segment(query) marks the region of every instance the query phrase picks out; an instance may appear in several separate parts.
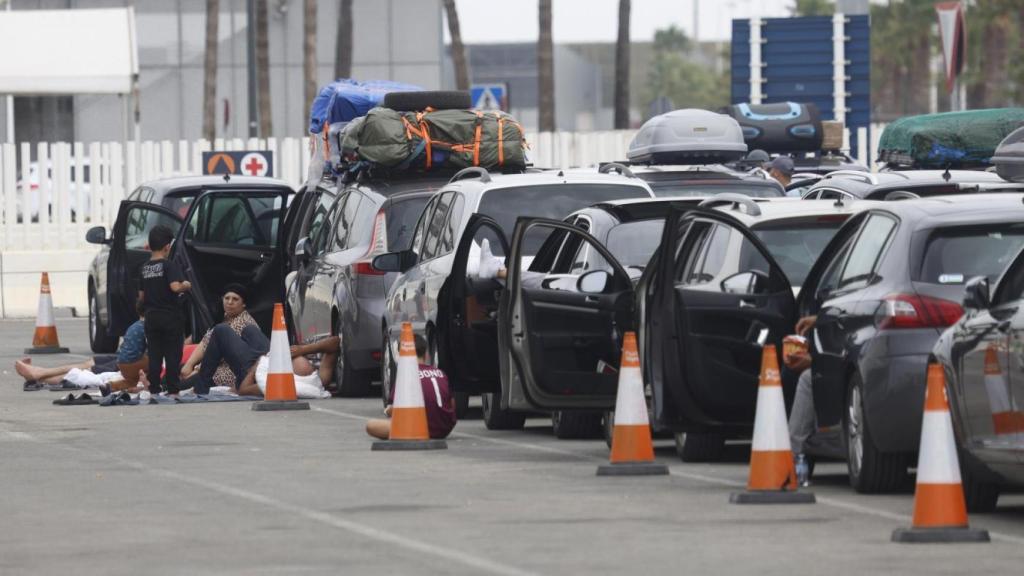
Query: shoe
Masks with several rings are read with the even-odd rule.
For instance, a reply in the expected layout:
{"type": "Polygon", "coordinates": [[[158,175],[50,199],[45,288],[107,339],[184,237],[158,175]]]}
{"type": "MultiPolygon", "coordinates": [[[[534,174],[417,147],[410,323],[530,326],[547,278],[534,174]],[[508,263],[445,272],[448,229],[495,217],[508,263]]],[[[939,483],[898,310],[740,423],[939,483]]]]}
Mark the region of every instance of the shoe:
{"type": "Polygon", "coordinates": [[[98,389],[100,392],[102,397],[106,397],[110,395],[111,393],[111,388],[109,384],[102,384],[98,389]]]}
{"type": "Polygon", "coordinates": [[[500,261],[494,257],[490,246],[489,239],[482,239],[480,250],[480,260],[478,268],[478,277],[481,279],[491,279],[496,278],[497,274],[501,267],[500,261]]]}

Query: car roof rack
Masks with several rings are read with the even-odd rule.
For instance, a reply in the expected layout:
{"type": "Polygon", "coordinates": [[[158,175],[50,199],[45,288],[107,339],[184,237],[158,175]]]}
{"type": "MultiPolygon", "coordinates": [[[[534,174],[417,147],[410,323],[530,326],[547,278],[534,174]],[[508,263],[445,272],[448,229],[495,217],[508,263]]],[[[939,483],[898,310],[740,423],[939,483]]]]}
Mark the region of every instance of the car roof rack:
{"type": "Polygon", "coordinates": [[[617,171],[621,175],[630,178],[636,178],[635,174],[624,164],[616,162],[610,162],[608,163],[602,163],[598,171],[601,174],[606,174],[613,171],[617,171]]]}
{"type": "Polygon", "coordinates": [[[873,173],[854,170],[838,170],[826,174],[823,179],[828,179],[836,176],[857,179],[869,184],[874,185],[878,185],[878,177],[873,173]]]}
{"type": "Polygon", "coordinates": [[[467,167],[455,173],[449,181],[449,184],[466,178],[472,176],[479,178],[482,182],[487,183],[491,182],[492,178],[487,170],[481,167],[467,167]]]}
{"type": "Polygon", "coordinates": [[[734,193],[721,193],[701,201],[698,205],[700,207],[713,207],[722,204],[730,204],[736,206],[744,206],[747,215],[756,216],[761,216],[761,210],[757,203],[750,197],[742,194],[734,193]]]}

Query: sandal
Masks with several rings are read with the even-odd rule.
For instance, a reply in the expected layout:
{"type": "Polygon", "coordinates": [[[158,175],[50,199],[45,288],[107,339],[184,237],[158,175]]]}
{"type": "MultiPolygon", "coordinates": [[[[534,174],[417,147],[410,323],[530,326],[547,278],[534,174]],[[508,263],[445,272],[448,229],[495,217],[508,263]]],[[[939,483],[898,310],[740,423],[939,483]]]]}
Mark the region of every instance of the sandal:
{"type": "Polygon", "coordinates": [[[79,396],[69,393],[67,396],[53,401],[53,404],[58,405],[77,405],[96,404],[95,400],[87,393],[83,393],[79,396]]]}

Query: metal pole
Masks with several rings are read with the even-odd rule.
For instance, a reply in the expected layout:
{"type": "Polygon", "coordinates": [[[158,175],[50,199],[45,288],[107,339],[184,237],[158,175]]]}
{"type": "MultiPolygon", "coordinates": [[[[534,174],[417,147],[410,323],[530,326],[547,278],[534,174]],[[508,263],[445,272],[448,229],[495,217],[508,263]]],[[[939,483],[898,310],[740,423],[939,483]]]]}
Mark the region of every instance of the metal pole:
{"type": "Polygon", "coordinates": [[[255,41],[255,0],[247,0],[247,74],[248,88],[249,130],[248,134],[250,138],[258,137],[257,81],[256,74],[255,41]]]}

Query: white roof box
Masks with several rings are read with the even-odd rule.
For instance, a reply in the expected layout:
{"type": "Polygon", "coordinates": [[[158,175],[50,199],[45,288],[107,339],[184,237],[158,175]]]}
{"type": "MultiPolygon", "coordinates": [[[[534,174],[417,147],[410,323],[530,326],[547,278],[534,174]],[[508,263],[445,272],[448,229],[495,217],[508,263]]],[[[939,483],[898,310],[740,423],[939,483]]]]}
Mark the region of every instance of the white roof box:
{"type": "Polygon", "coordinates": [[[681,109],[657,116],[645,122],[630,145],[627,155],[630,162],[657,164],[708,164],[729,162],[741,158],[746,154],[748,147],[744,140],[742,129],[736,120],[729,116],[700,109],[681,109]]]}

